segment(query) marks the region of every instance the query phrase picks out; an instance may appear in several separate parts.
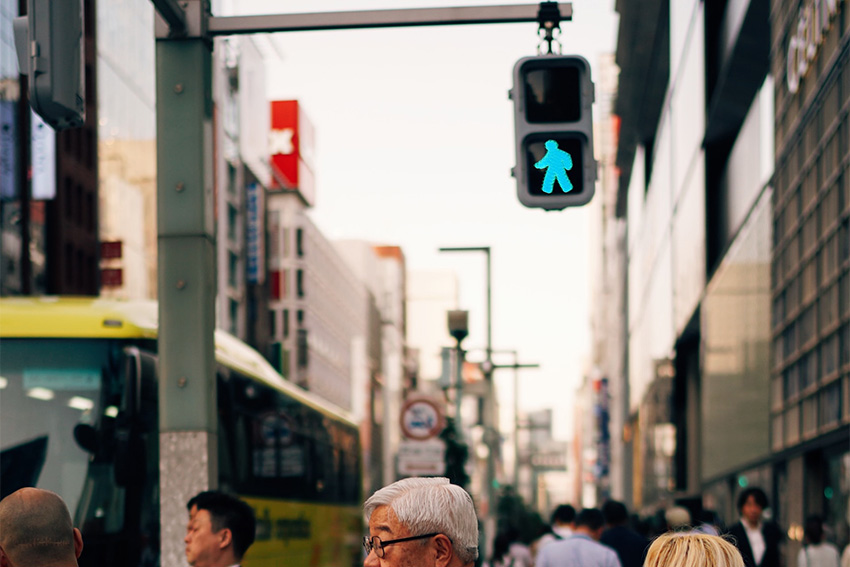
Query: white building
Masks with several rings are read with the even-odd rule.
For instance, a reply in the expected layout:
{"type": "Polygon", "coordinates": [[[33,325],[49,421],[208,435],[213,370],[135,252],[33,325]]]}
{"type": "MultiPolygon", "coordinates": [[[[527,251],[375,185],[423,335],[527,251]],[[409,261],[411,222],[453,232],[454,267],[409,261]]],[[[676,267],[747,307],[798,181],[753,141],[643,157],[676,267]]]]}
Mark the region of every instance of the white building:
{"type": "Polygon", "coordinates": [[[306,206],[296,191],[272,192],[267,199],[269,250],[269,272],[272,289],[269,304],[270,329],[279,350],[279,365],[285,377],[345,409],[352,410],[352,389],[351,385],[353,350],[363,343],[368,331],[367,311],[368,299],[366,287],[350,268],[333,245],[318,229],[306,213],[306,206]]]}
{"type": "Polygon", "coordinates": [[[397,478],[396,457],[401,439],[399,423],[404,393],[409,387],[408,377],[413,369],[408,367],[405,333],[406,309],[406,272],[404,256],[400,246],[376,246],[363,241],[348,240],[336,242],[336,246],[345,260],[367,287],[375,299],[380,317],[380,372],[377,386],[369,389],[370,395],[379,395],[382,402],[371,407],[382,407],[381,415],[373,416],[382,423],[381,431],[382,475],[385,482],[391,482],[397,478]]]}

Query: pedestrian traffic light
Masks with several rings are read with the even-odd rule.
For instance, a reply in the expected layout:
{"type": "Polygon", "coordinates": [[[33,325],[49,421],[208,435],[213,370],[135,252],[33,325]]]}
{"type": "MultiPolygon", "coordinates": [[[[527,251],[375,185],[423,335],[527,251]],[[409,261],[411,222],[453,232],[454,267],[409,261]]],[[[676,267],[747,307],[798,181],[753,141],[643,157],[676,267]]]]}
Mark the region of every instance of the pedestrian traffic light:
{"type": "Polygon", "coordinates": [[[583,57],[545,55],[520,59],[515,65],[513,87],[510,95],[514,103],[516,140],[516,165],[512,173],[517,181],[518,196],[521,203],[528,207],[555,210],[584,205],[592,199],[595,190],[596,164],[593,153],[592,110],[594,91],[589,64],[583,57]]]}
{"type": "Polygon", "coordinates": [[[83,9],[82,0],[27,0],[27,15],[16,18],[13,25],[20,72],[28,76],[30,104],[35,112],[47,123],[55,129],[73,128],[82,126],[85,120],[85,75],[83,9]]]}

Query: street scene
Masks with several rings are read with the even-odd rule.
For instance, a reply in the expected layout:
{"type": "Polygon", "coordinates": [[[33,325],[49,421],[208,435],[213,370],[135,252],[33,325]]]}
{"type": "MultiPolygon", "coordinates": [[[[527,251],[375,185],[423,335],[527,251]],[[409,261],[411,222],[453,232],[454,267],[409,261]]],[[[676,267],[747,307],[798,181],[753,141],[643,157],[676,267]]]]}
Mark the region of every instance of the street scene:
{"type": "Polygon", "coordinates": [[[850,567],[850,4],[845,0],[583,0],[495,5],[482,0],[452,4],[444,0],[0,0],[0,566],[259,567],[642,567],[850,567]]]}

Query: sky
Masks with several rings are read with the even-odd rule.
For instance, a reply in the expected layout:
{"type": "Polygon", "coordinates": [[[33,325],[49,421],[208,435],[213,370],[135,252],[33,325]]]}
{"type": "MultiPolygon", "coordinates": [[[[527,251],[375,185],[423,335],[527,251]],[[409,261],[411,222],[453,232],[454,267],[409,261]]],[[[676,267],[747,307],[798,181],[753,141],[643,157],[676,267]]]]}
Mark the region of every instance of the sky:
{"type": "MultiPolygon", "coordinates": [[[[438,253],[438,247],[491,246],[492,271],[492,348],[519,351],[520,363],[537,363],[541,369],[521,371],[519,400],[520,412],[553,408],[555,436],[565,440],[572,430],[572,403],[590,352],[589,206],[550,212],[521,206],[510,171],[515,162],[513,107],[508,97],[515,61],[538,53],[537,23],[284,33],[256,39],[268,54],[266,87],[270,100],[298,99],[315,127],[316,206],[309,215],[329,239],[360,239],[403,248],[408,270],[450,270],[457,274],[460,289],[459,308],[469,310],[470,332],[465,348],[486,347],[486,266],[484,253],[438,253]]],[[[562,55],[584,55],[598,77],[599,56],[615,50],[617,21],[613,0],[574,0],[572,21],[561,23],[562,55]]],[[[233,2],[233,15],[490,5],[531,2],[403,0],[314,0],[308,3],[288,0],[240,0],[233,2]]],[[[496,372],[502,422],[512,423],[513,371],[496,372]]],[[[512,355],[495,357],[497,364],[512,363],[512,355]]]]}

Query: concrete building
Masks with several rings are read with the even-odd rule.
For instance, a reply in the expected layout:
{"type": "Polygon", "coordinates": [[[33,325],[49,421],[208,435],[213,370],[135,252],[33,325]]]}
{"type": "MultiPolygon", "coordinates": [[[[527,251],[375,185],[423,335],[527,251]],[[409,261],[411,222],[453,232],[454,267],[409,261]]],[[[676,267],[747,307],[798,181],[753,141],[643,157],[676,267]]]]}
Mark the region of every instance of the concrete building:
{"type": "Polygon", "coordinates": [[[266,192],[271,183],[267,141],[270,127],[270,113],[265,91],[265,61],[251,38],[217,39],[214,52],[213,93],[215,108],[215,167],[217,228],[217,325],[244,340],[263,353],[269,353],[269,331],[271,323],[269,318],[265,237],[266,212],[265,208],[266,192]]]}
{"type": "Polygon", "coordinates": [[[627,273],[626,348],[629,420],[621,432],[625,454],[632,454],[631,471],[625,467],[625,478],[635,478],[631,503],[647,513],[675,499],[688,499],[720,511],[724,522],[737,520],[731,505],[739,489],[736,477],[769,457],[769,388],[771,176],[773,172],[772,81],[768,73],[768,1],[746,0],[716,3],[622,0],[616,5],[621,17],[616,60],[621,69],[615,111],[621,121],[617,163],[620,172],[615,214],[627,220],[627,273]]]}
{"type": "Polygon", "coordinates": [[[352,410],[352,357],[353,341],[364,343],[368,326],[367,315],[368,297],[366,288],[344,261],[334,246],[318,229],[309,217],[303,199],[294,191],[270,192],[267,203],[268,217],[270,294],[269,307],[270,327],[277,352],[276,363],[286,378],[347,410],[352,410]]]}
{"type": "Polygon", "coordinates": [[[848,543],[847,509],[850,433],[848,272],[850,253],[848,230],[848,137],[850,27],[847,2],[732,0],[722,2],[621,0],[617,60],[621,70],[616,110],[621,122],[617,162],[620,172],[616,215],[627,220],[627,348],[630,420],[624,429],[625,450],[632,452],[633,504],[646,512],[674,499],[691,507],[715,509],[725,523],[737,521],[736,498],[744,486],[761,486],[768,493],[774,517],[790,534],[789,557],[796,556],[804,517],[815,512],[825,517],[839,546],[848,543]]]}
{"type": "Polygon", "coordinates": [[[616,167],[618,123],[613,113],[614,102],[616,97],[619,70],[614,61],[614,54],[609,54],[599,61],[599,75],[596,79],[595,152],[599,166],[596,197],[591,204],[591,240],[598,253],[591,255],[590,289],[592,294],[591,329],[592,336],[591,357],[591,375],[586,378],[591,385],[604,380],[606,396],[606,410],[611,419],[605,423],[606,431],[599,430],[596,423],[589,424],[594,428],[596,440],[604,443],[596,449],[601,462],[595,471],[596,499],[601,502],[610,497],[620,500],[626,499],[631,493],[630,477],[625,466],[630,459],[624,452],[623,436],[611,432],[621,432],[628,419],[628,383],[626,379],[624,350],[625,336],[625,267],[625,220],[616,216],[618,177],[616,167]]]}
{"type": "Polygon", "coordinates": [[[792,534],[789,553],[797,553],[803,520],[812,513],[825,517],[834,542],[842,546],[850,543],[850,406],[850,3],[844,1],[778,0],[771,3],[770,69],[775,79],[775,170],[772,214],[767,221],[773,225],[772,253],[770,266],[771,332],[769,431],[771,458],[766,465],[777,501],[777,518],[792,534]]]}
{"type": "Polygon", "coordinates": [[[403,252],[400,247],[375,245],[361,240],[342,240],[334,243],[341,256],[367,288],[377,314],[380,332],[377,348],[373,345],[373,339],[369,340],[368,382],[358,381],[354,389],[355,395],[367,395],[369,411],[364,417],[372,419],[373,441],[381,440],[370,448],[373,463],[378,466],[370,472],[374,484],[389,483],[399,478],[396,461],[401,440],[400,422],[402,405],[406,395],[416,387],[416,379],[421,373],[417,354],[408,345],[406,334],[407,310],[407,274],[403,252]],[[374,360],[373,353],[379,353],[379,360],[374,360]],[[380,479],[375,475],[380,470],[380,479]]]}
{"type": "Polygon", "coordinates": [[[82,61],[86,91],[85,122],[83,127],[56,132],[30,109],[26,82],[21,83],[11,21],[16,17],[25,14],[26,4],[11,0],[1,0],[0,5],[0,151],[0,294],[58,294],[97,295],[100,287],[98,221],[99,72],[101,68],[101,42],[108,44],[109,38],[99,38],[100,21],[95,11],[108,10],[92,0],[82,2],[85,15],[85,49],[82,61]]]}

